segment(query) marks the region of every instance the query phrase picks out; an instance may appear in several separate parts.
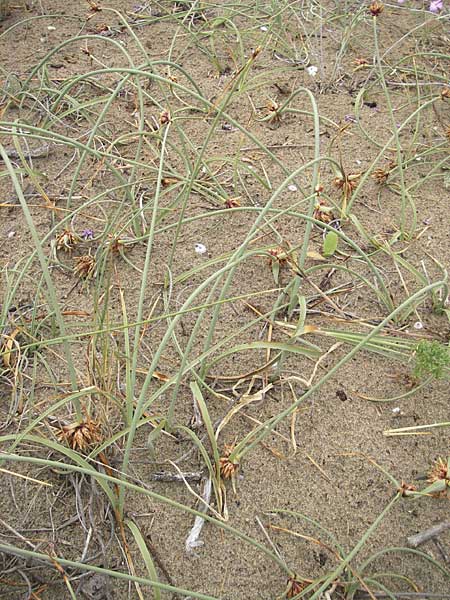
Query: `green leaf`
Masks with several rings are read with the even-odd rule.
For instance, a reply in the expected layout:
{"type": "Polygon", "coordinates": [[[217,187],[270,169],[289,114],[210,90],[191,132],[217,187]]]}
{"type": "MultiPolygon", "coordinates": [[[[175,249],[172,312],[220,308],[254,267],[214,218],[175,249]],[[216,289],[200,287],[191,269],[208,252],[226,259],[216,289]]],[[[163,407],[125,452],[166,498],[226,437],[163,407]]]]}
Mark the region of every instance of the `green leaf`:
{"type": "Polygon", "coordinates": [[[338,237],[337,233],[333,231],[329,231],[326,235],[324,240],[323,247],[323,254],[325,257],[329,257],[333,255],[337,249],[338,241],[338,237]]]}
{"type": "MultiPolygon", "coordinates": [[[[137,544],[142,557],[146,566],[149,577],[152,581],[159,582],[156,570],[153,560],[143,536],[139,529],[133,521],[126,519],[124,522],[131,531],[134,537],[137,544]]],[[[154,600],[161,600],[161,592],[159,588],[155,587],[153,588],[154,600]]]]}

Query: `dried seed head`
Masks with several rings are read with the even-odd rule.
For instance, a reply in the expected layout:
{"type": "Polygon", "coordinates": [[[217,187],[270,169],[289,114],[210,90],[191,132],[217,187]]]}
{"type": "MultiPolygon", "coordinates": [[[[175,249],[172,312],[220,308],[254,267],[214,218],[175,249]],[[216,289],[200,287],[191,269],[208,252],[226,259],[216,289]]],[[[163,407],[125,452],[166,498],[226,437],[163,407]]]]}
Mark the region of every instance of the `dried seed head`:
{"type": "Polygon", "coordinates": [[[279,114],[280,105],[275,101],[271,99],[266,103],[266,107],[269,113],[270,119],[272,121],[279,122],[280,120],[280,112],[279,114]]]}
{"type": "Polygon", "coordinates": [[[277,261],[281,264],[283,264],[287,262],[287,255],[285,251],[282,247],[279,246],[268,250],[269,255],[273,258],[272,259],[277,261]]]}
{"type": "Polygon", "coordinates": [[[290,599],[295,597],[299,594],[305,589],[306,585],[305,583],[298,581],[294,576],[289,578],[287,583],[286,598],[290,599]]]}
{"type": "Polygon", "coordinates": [[[160,124],[163,125],[167,124],[171,122],[171,119],[169,111],[165,110],[161,112],[159,119],[160,124]]]}
{"type": "Polygon", "coordinates": [[[387,170],[382,168],[378,168],[372,173],[371,177],[379,184],[385,183],[387,181],[389,174],[389,170],[387,170]]]}
{"type": "Polygon", "coordinates": [[[335,217],[332,211],[332,208],[325,205],[325,202],[320,198],[316,206],[313,214],[313,218],[326,224],[328,224],[335,221],[335,217]]]}
{"type": "Polygon", "coordinates": [[[402,481],[401,485],[398,491],[403,497],[410,495],[411,492],[415,492],[418,488],[415,486],[402,481]]]}
{"type": "Polygon", "coordinates": [[[342,189],[343,194],[347,199],[351,195],[353,191],[357,186],[357,182],[361,175],[360,173],[348,174],[350,175],[342,174],[335,178],[333,183],[337,188],[342,189]]]}
{"type": "Polygon", "coordinates": [[[89,254],[75,258],[75,273],[82,279],[88,280],[94,277],[95,274],[96,264],[95,258],[89,254]]]}
{"type": "Polygon", "coordinates": [[[446,86],[441,90],[441,98],[444,99],[450,99],[450,87],[446,86]]]}
{"type": "Polygon", "coordinates": [[[227,198],[224,202],[225,206],[228,208],[233,208],[241,206],[240,197],[241,196],[239,196],[235,197],[227,198]]]}
{"type": "Polygon", "coordinates": [[[446,482],[448,486],[450,483],[450,474],[448,470],[447,464],[448,463],[439,457],[430,470],[429,475],[428,482],[433,483],[442,480],[446,482]]]}
{"type": "Polygon", "coordinates": [[[353,62],[356,66],[364,66],[369,64],[369,61],[366,59],[362,57],[358,57],[360,58],[356,58],[353,62]]]}
{"type": "Polygon", "coordinates": [[[236,473],[239,467],[239,463],[234,463],[229,460],[229,458],[234,447],[233,445],[225,445],[224,450],[224,454],[219,460],[220,469],[220,473],[223,479],[231,479],[236,473]]]}
{"type": "Polygon", "coordinates": [[[102,10],[102,9],[99,4],[98,4],[92,0],[87,0],[89,7],[92,12],[98,12],[102,10]]]}
{"type": "Polygon", "coordinates": [[[88,416],[85,422],[78,423],[74,423],[62,426],[58,436],[60,440],[64,441],[74,450],[85,452],[102,441],[102,437],[99,424],[88,416]]]}
{"type": "Polygon", "coordinates": [[[370,4],[369,9],[372,16],[377,17],[382,13],[384,9],[384,5],[380,2],[379,1],[375,1],[370,4]]]}
{"type": "Polygon", "coordinates": [[[251,56],[253,60],[254,59],[260,54],[261,50],[262,52],[262,47],[258,46],[253,51],[251,56]]]}
{"type": "Polygon", "coordinates": [[[80,240],[76,233],[68,229],[64,229],[56,238],[56,246],[57,250],[63,250],[66,252],[71,253],[75,246],[80,240]]]}

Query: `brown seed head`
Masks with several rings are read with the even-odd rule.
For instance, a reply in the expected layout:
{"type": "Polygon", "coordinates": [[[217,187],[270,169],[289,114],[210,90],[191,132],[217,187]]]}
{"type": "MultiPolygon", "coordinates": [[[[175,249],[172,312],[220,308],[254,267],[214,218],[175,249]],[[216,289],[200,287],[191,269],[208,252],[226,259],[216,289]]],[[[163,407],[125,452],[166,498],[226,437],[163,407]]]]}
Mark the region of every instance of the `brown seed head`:
{"type": "Polygon", "coordinates": [[[275,101],[271,99],[267,102],[266,106],[269,113],[270,119],[272,121],[279,122],[280,120],[280,115],[279,111],[280,105],[275,101]]]}
{"type": "Polygon", "coordinates": [[[262,52],[262,47],[258,46],[253,51],[251,56],[253,60],[254,59],[260,54],[261,50],[262,52]]]}
{"type": "Polygon", "coordinates": [[[160,124],[163,125],[167,124],[171,122],[171,119],[169,111],[165,110],[161,112],[159,120],[160,124]]]}
{"type": "Polygon", "coordinates": [[[442,480],[450,484],[450,474],[447,467],[447,462],[442,459],[443,458],[438,458],[432,467],[430,471],[428,480],[430,483],[434,483],[438,481],[442,480]]]}
{"type": "Polygon", "coordinates": [[[320,199],[316,206],[313,214],[313,218],[326,224],[328,224],[335,220],[335,217],[332,211],[332,208],[326,206],[324,200],[320,199]]]}
{"type": "Polygon", "coordinates": [[[446,86],[441,90],[441,98],[444,99],[450,99],[450,87],[446,86]]]}
{"type": "Polygon", "coordinates": [[[239,467],[239,463],[234,463],[229,460],[229,458],[234,447],[233,445],[225,445],[224,450],[224,454],[219,460],[220,469],[220,473],[223,479],[231,479],[236,473],[239,467]]]}
{"type": "Polygon", "coordinates": [[[384,9],[384,5],[380,2],[379,1],[375,1],[370,4],[369,9],[370,12],[372,16],[377,17],[382,13],[384,9]]]}
{"type": "Polygon", "coordinates": [[[279,246],[268,250],[269,255],[273,258],[270,260],[275,260],[279,262],[281,264],[283,264],[287,262],[287,255],[285,251],[282,247],[279,246]]]}
{"type": "Polygon", "coordinates": [[[306,585],[306,584],[297,580],[294,575],[294,577],[289,578],[287,584],[288,585],[286,593],[286,598],[290,599],[295,597],[305,589],[306,585]]]}
{"type": "Polygon", "coordinates": [[[82,279],[88,280],[92,278],[95,274],[96,264],[95,258],[89,254],[75,258],[75,273],[82,279]]]}
{"type": "Polygon", "coordinates": [[[372,173],[371,177],[379,184],[385,183],[387,181],[389,174],[389,170],[387,170],[382,168],[378,168],[372,173]]]}
{"type": "Polygon", "coordinates": [[[351,195],[353,191],[357,186],[357,182],[361,175],[360,173],[348,174],[350,175],[343,174],[335,178],[333,183],[337,188],[342,189],[343,194],[347,199],[351,195]]]}
{"type": "Polygon", "coordinates": [[[240,197],[241,196],[236,196],[238,197],[233,197],[227,198],[224,202],[225,206],[228,208],[233,208],[241,206],[240,197]]]}
{"type": "Polygon", "coordinates": [[[80,241],[78,236],[72,231],[68,229],[64,229],[56,238],[56,248],[59,250],[63,250],[70,253],[78,242],[80,241]]]}
{"type": "Polygon", "coordinates": [[[418,488],[415,486],[402,481],[401,485],[398,491],[403,497],[410,495],[411,492],[415,492],[418,488]]]}
{"type": "Polygon", "coordinates": [[[79,423],[74,423],[63,426],[58,434],[59,439],[66,442],[73,450],[84,452],[93,446],[101,442],[102,438],[99,425],[88,416],[85,422],[79,423]]]}

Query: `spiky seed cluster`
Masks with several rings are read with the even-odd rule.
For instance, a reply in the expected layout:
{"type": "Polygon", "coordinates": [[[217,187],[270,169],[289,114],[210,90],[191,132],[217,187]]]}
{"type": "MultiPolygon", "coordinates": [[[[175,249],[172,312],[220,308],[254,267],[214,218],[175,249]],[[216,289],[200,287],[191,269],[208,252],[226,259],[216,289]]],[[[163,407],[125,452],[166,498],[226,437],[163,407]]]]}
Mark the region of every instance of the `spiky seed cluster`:
{"type": "Polygon", "coordinates": [[[401,495],[401,496],[405,497],[409,495],[413,492],[417,491],[417,487],[415,486],[402,481],[401,485],[398,491],[401,495]]]}
{"type": "Polygon", "coordinates": [[[231,462],[229,458],[233,449],[233,445],[225,445],[224,452],[223,456],[219,460],[221,478],[226,479],[231,479],[236,473],[239,467],[239,463],[235,463],[231,462]]]}
{"type": "Polygon", "coordinates": [[[335,217],[332,211],[332,208],[327,206],[325,202],[320,198],[316,206],[313,214],[313,218],[323,223],[328,224],[334,221],[335,217]]]}
{"type": "Polygon", "coordinates": [[[384,5],[381,2],[375,1],[370,4],[369,9],[370,12],[372,16],[377,17],[382,13],[384,9],[384,5]]]}
{"type": "Polygon", "coordinates": [[[377,168],[372,174],[371,176],[378,184],[382,184],[386,182],[388,178],[389,174],[389,171],[385,169],[381,168],[377,168]]]}
{"type": "Polygon", "coordinates": [[[74,450],[84,452],[93,446],[97,445],[102,439],[98,423],[88,417],[87,420],[81,423],[74,423],[63,426],[58,434],[60,440],[64,441],[74,450]]]}
{"type": "Polygon", "coordinates": [[[428,480],[430,483],[434,483],[438,481],[445,481],[450,486],[450,474],[448,470],[447,462],[442,459],[443,458],[438,458],[432,467],[430,471],[428,480]]]}
{"type": "Polygon", "coordinates": [[[71,253],[75,246],[80,240],[76,233],[68,229],[64,229],[56,238],[56,246],[57,250],[63,250],[66,252],[71,253]]]}
{"type": "Polygon", "coordinates": [[[295,576],[288,579],[287,585],[286,598],[290,599],[295,597],[299,594],[305,589],[306,585],[303,583],[297,580],[295,576]]]}
{"type": "Polygon", "coordinates": [[[161,112],[159,119],[160,124],[163,125],[167,124],[171,122],[171,117],[169,111],[165,110],[161,112]]]}
{"type": "Polygon", "coordinates": [[[358,173],[353,173],[355,174],[343,175],[339,176],[335,178],[333,183],[338,189],[342,189],[344,196],[348,198],[357,186],[357,182],[362,174],[358,173]]]}
{"type": "Polygon", "coordinates": [[[82,279],[88,280],[95,276],[96,263],[95,258],[89,254],[75,258],[75,273],[82,279]]]}
{"type": "Polygon", "coordinates": [[[241,206],[240,197],[241,196],[236,196],[238,197],[231,197],[227,198],[224,202],[225,207],[228,208],[234,208],[239,207],[241,206]]]}
{"type": "Polygon", "coordinates": [[[275,260],[279,262],[281,264],[283,264],[287,262],[287,255],[284,249],[280,247],[276,247],[268,250],[269,255],[272,257],[270,260],[275,260]]]}
{"type": "Polygon", "coordinates": [[[277,102],[271,99],[267,102],[266,106],[270,116],[270,120],[275,122],[279,122],[280,120],[280,116],[279,112],[280,106],[277,102]]]}

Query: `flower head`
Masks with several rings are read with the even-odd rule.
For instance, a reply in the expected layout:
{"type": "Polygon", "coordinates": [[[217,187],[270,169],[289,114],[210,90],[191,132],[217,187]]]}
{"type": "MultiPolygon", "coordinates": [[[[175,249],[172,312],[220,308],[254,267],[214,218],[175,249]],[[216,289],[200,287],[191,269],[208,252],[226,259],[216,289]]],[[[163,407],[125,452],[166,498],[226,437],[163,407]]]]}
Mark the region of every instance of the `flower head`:
{"type": "Polygon", "coordinates": [[[94,231],[88,227],[81,232],[81,238],[85,241],[90,241],[92,240],[94,236],[94,231]]]}
{"type": "Polygon", "coordinates": [[[438,14],[442,9],[443,11],[443,0],[430,0],[429,9],[429,11],[435,14],[438,14]]]}
{"type": "Polygon", "coordinates": [[[378,16],[382,13],[384,9],[384,5],[380,2],[379,1],[375,1],[370,4],[369,9],[370,12],[372,16],[376,17],[378,16]]]}

